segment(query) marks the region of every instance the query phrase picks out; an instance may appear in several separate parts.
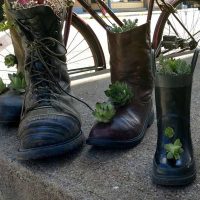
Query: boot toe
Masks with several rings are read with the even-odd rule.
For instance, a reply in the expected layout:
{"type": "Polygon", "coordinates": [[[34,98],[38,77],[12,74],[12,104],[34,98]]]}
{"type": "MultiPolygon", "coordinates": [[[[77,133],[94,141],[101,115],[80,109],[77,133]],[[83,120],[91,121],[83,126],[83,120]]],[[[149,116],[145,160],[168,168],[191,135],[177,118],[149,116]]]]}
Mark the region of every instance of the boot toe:
{"type": "Polygon", "coordinates": [[[112,123],[99,123],[95,124],[91,130],[91,131],[87,140],[86,143],[90,145],[106,147],[107,148],[128,148],[136,145],[138,142],[139,137],[137,132],[132,129],[126,128],[128,129],[119,129],[116,127],[115,126],[114,122],[110,122],[112,123]]]}
{"type": "Polygon", "coordinates": [[[158,162],[155,157],[154,159],[153,166],[153,182],[160,185],[182,185],[186,185],[190,183],[195,179],[196,175],[196,170],[194,161],[191,159],[167,160],[167,157],[164,162],[158,162]]]}
{"type": "Polygon", "coordinates": [[[27,119],[20,124],[19,133],[21,139],[21,143],[19,151],[20,156],[17,156],[22,159],[33,159],[52,156],[62,154],[66,152],[70,151],[83,144],[84,138],[80,128],[80,123],[77,119],[70,116],[57,116],[53,118],[51,116],[42,118],[33,120],[29,120],[28,124],[27,119]]]}

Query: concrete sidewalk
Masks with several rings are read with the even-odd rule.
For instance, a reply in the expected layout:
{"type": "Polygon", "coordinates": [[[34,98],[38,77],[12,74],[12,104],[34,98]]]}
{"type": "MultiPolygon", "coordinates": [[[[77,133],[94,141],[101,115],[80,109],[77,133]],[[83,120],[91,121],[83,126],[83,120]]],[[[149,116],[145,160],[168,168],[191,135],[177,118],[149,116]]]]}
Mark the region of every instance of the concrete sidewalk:
{"type": "MultiPolygon", "coordinates": [[[[196,161],[197,173],[197,179],[192,185],[185,187],[162,187],[153,185],[151,180],[152,168],[152,161],[156,145],[156,137],[157,131],[156,126],[156,122],[149,128],[143,141],[135,148],[127,150],[102,150],[93,148],[85,145],[83,149],[78,152],[62,157],[47,160],[20,162],[15,159],[15,154],[19,145],[16,135],[17,129],[7,128],[1,127],[0,132],[0,200],[68,200],[70,199],[85,200],[174,200],[178,199],[185,200],[200,200],[200,194],[200,130],[200,83],[199,79],[200,75],[199,61],[198,66],[195,72],[192,98],[191,119],[192,134],[196,161]]],[[[72,81],[73,85],[73,90],[75,94],[93,106],[98,101],[100,102],[104,100],[104,91],[107,87],[109,83],[109,72],[101,73],[94,76],[72,81]]],[[[87,137],[94,121],[91,112],[85,107],[79,104],[78,109],[82,116],[82,122],[84,134],[87,137]]]]}

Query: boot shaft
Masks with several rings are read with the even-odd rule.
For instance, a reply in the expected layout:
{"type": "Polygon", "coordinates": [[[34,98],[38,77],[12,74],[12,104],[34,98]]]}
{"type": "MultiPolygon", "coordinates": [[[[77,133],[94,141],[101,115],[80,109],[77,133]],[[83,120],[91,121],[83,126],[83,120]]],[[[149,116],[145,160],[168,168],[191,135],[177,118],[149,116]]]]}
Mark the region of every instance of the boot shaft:
{"type": "Polygon", "coordinates": [[[156,75],[155,86],[156,110],[157,108],[157,119],[170,115],[177,116],[181,118],[183,118],[188,121],[190,120],[190,107],[191,99],[192,79],[192,75],[174,76],[160,75],[156,75]]]}
{"type": "Polygon", "coordinates": [[[25,76],[27,84],[27,89],[25,106],[25,110],[31,110],[34,108],[46,106],[50,106],[54,105],[58,107],[62,107],[62,102],[70,102],[73,100],[66,94],[70,93],[70,81],[68,73],[67,74],[66,57],[65,55],[66,51],[64,44],[63,46],[62,31],[62,27],[63,23],[61,19],[54,13],[51,7],[43,5],[38,5],[30,8],[20,9],[15,10],[11,9],[9,11],[16,23],[16,27],[21,36],[23,45],[25,52],[25,76]]]}
{"type": "Polygon", "coordinates": [[[161,152],[164,151],[163,144],[170,143],[164,134],[166,128],[170,127],[174,129],[175,138],[180,138],[182,143],[190,146],[189,149],[191,153],[192,151],[191,131],[190,128],[190,107],[191,99],[192,79],[192,75],[173,76],[169,75],[160,75],[156,74],[155,87],[156,110],[157,118],[158,135],[157,144],[157,152],[161,152]]]}
{"type": "Polygon", "coordinates": [[[133,29],[125,32],[119,33],[115,33],[108,31],[107,32],[108,41],[108,45],[110,56],[111,81],[111,82],[120,81],[128,83],[133,89],[134,94],[136,99],[148,99],[152,92],[153,85],[153,81],[151,69],[151,51],[150,44],[149,25],[147,22],[146,24],[136,27],[133,29]]]}

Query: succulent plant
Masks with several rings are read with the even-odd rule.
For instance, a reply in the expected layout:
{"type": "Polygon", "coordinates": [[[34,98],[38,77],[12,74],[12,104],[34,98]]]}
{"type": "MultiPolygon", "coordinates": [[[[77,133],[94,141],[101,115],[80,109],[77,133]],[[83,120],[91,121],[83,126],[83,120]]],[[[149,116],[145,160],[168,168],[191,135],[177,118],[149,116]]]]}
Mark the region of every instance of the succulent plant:
{"type": "Polygon", "coordinates": [[[183,152],[184,151],[182,147],[182,143],[181,143],[180,139],[176,139],[174,143],[170,143],[165,145],[165,149],[167,154],[167,159],[173,159],[177,160],[180,159],[180,156],[183,152]]]}
{"type": "Polygon", "coordinates": [[[1,94],[7,89],[6,85],[3,81],[1,77],[0,80],[0,94],[1,94]]]}
{"type": "Polygon", "coordinates": [[[3,32],[11,28],[12,24],[7,21],[4,21],[0,23],[0,32],[3,32]]]}
{"type": "Polygon", "coordinates": [[[109,89],[105,91],[105,95],[110,98],[110,101],[115,105],[119,106],[123,106],[130,102],[133,97],[133,93],[131,89],[126,83],[117,81],[113,84],[110,84],[109,87],[109,89]]]}
{"type": "Polygon", "coordinates": [[[10,88],[19,92],[24,92],[26,87],[26,84],[24,75],[21,73],[16,74],[14,73],[15,74],[10,74],[8,75],[11,82],[9,85],[10,88]]]}
{"type": "Polygon", "coordinates": [[[167,127],[164,132],[165,136],[169,138],[172,138],[174,136],[174,132],[173,128],[169,127],[167,127]]]}
{"type": "Polygon", "coordinates": [[[99,122],[107,123],[110,122],[114,115],[115,115],[116,111],[114,107],[111,103],[107,102],[102,102],[104,103],[96,103],[96,107],[94,113],[93,111],[93,115],[97,118],[95,119],[99,122]]]}
{"type": "Polygon", "coordinates": [[[9,55],[5,56],[4,61],[5,65],[9,68],[9,67],[13,67],[16,63],[17,65],[17,60],[16,56],[12,54],[7,54],[9,55]]]}
{"type": "Polygon", "coordinates": [[[113,28],[112,26],[110,30],[113,32],[118,33],[119,33],[128,31],[136,27],[138,22],[138,19],[133,20],[133,21],[129,19],[128,20],[124,19],[123,20],[124,23],[122,27],[118,26],[115,24],[113,24],[113,28]]]}
{"type": "Polygon", "coordinates": [[[190,74],[191,72],[191,65],[187,64],[186,61],[179,59],[169,58],[165,58],[161,55],[159,59],[159,65],[158,70],[157,70],[159,74],[166,74],[177,75],[190,74]]]}

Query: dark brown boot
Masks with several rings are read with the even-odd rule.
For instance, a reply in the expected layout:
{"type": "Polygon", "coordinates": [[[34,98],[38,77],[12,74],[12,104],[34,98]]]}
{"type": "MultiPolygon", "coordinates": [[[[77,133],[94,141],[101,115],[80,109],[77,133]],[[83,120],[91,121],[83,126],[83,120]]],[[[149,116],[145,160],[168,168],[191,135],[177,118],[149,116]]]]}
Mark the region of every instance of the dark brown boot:
{"type": "Polygon", "coordinates": [[[98,123],[94,125],[87,140],[87,144],[91,145],[107,147],[109,148],[116,147],[132,147],[139,143],[143,138],[147,128],[152,124],[154,117],[152,103],[152,97],[153,81],[151,69],[151,53],[149,31],[149,23],[137,27],[129,31],[121,33],[113,33],[109,31],[107,32],[109,52],[110,52],[111,81],[113,83],[117,81],[124,82],[128,84],[134,93],[134,97],[128,105],[117,108],[116,114],[110,123],[98,123]]]}
{"type": "Polygon", "coordinates": [[[9,13],[13,18],[22,38],[23,46],[25,50],[25,75],[28,86],[26,92],[22,116],[18,132],[21,143],[18,155],[18,158],[24,160],[31,159],[35,159],[63,154],[73,150],[79,147],[83,144],[84,138],[81,129],[81,124],[78,112],[75,110],[71,96],[70,82],[67,70],[65,54],[66,50],[63,44],[62,33],[62,26],[63,22],[61,18],[53,12],[50,6],[41,5],[37,5],[30,8],[9,9],[9,13]]]}

